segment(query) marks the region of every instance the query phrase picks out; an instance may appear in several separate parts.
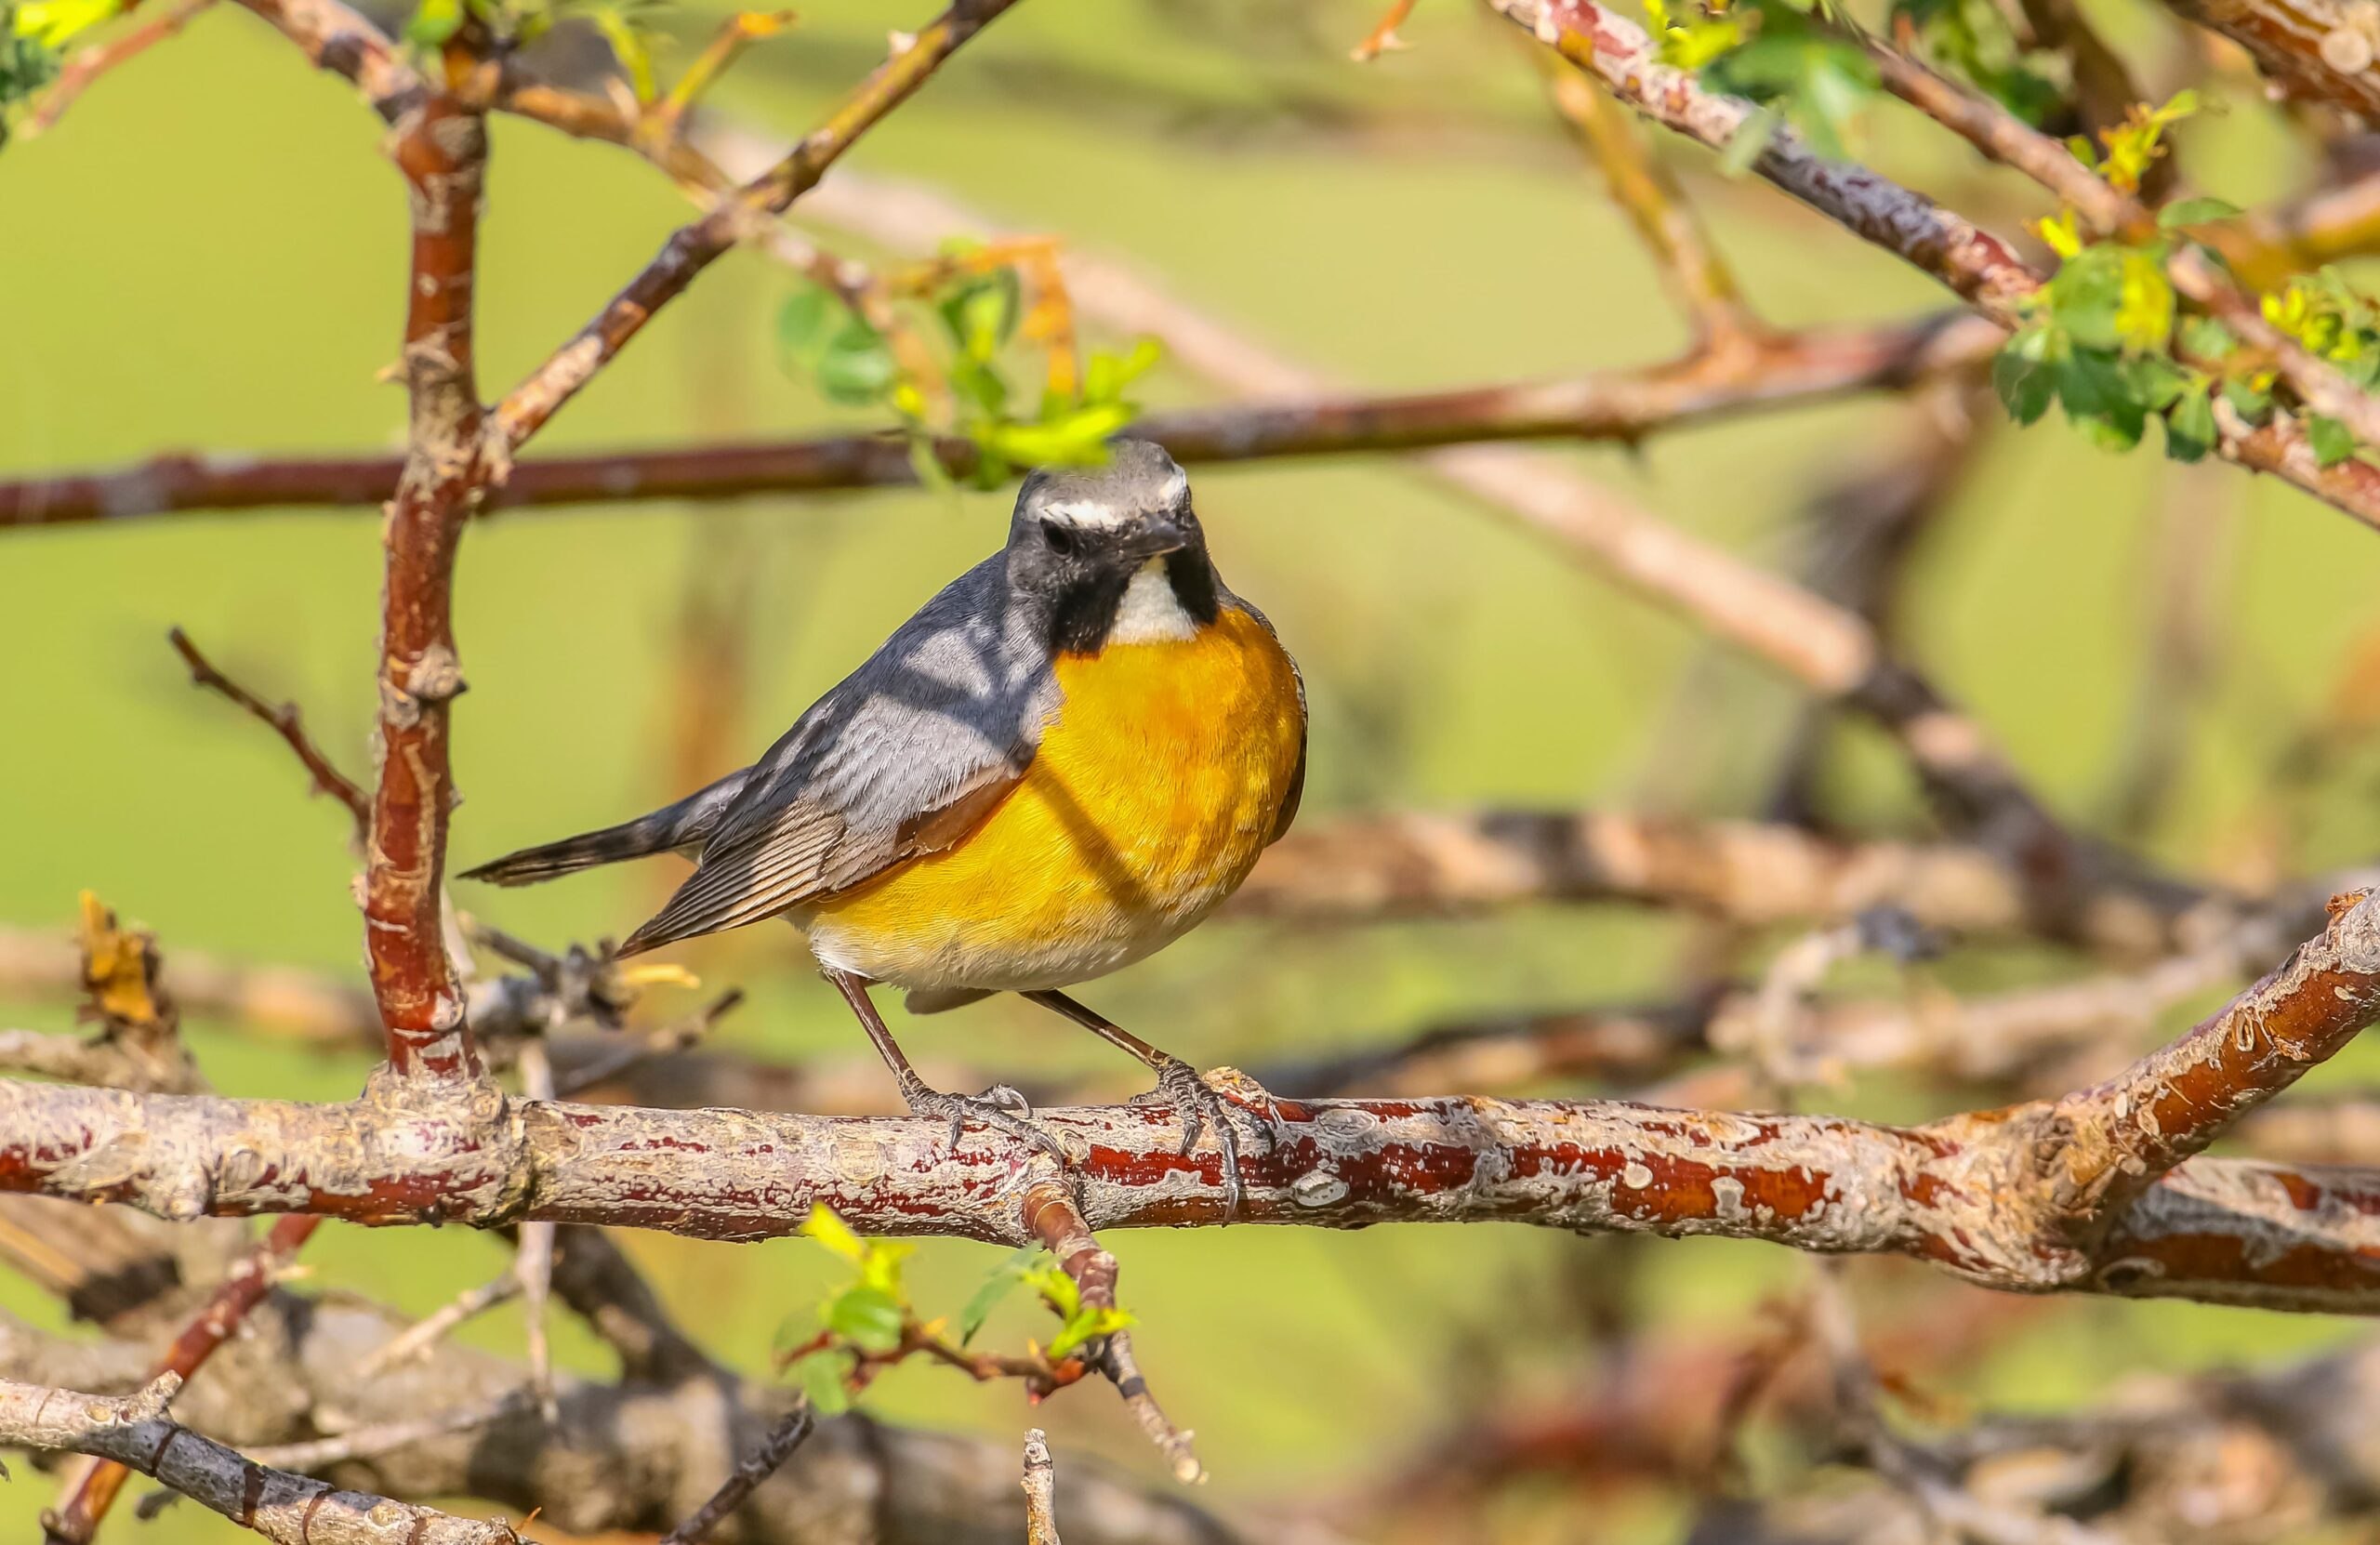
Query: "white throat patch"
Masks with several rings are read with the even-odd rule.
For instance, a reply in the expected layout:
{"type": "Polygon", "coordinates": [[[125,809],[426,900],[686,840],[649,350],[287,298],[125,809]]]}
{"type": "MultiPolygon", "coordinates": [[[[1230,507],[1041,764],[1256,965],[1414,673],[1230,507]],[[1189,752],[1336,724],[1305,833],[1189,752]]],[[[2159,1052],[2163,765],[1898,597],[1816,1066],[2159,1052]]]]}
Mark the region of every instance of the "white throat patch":
{"type": "Polygon", "coordinates": [[[1134,572],[1127,587],[1106,640],[1108,643],[1126,644],[1189,640],[1197,635],[1197,622],[1181,603],[1167,574],[1165,559],[1151,559],[1134,572]]]}

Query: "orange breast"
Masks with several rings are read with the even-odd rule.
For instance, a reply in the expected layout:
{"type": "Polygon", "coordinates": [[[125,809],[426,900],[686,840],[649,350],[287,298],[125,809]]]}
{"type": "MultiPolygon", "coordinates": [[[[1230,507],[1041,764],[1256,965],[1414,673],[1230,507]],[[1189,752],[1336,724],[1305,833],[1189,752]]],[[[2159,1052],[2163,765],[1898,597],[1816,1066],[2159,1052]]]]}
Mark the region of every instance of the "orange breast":
{"type": "Polygon", "coordinates": [[[1112,645],[1094,656],[1064,656],[1055,667],[1064,701],[1024,779],[972,835],[949,850],[913,860],[799,917],[824,959],[896,986],[1026,990],[1078,983],[1142,957],[1192,928],[1241,883],[1272,833],[1302,751],[1303,718],[1292,665],[1268,628],[1247,612],[1232,607],[1189,640],[1112,645]]]}

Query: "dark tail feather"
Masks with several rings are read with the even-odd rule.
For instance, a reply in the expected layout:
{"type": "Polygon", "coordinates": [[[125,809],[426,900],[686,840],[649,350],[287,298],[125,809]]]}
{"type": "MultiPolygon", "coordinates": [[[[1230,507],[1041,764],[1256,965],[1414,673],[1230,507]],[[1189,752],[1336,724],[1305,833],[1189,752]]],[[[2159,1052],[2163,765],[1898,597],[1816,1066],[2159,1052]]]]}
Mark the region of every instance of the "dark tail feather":
{"type": "Polygon", "coordinates": [[[533,884],[602,865],[701,845],[715,828],[721,814],[742,788],[749,769],[734,772],[681,801],[626,823],[519,851],[464,872],[459,878],[509,887],[533,884]]]}

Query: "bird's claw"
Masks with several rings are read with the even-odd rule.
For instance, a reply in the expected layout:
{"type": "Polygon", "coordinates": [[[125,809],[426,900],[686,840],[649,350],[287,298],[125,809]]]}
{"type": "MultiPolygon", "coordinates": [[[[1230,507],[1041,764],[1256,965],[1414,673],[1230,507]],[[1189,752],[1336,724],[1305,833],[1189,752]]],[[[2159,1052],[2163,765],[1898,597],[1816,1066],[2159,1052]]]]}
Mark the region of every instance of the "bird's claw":
{"type": "Polygon", "coordinates": [[[994,1085],[974,1097],[937,1091],[921,1086],[903,1091],[913,1115],[946,1119],[949,1124],[949,1146],[958,1149],[965,1125],[969,1120],[1003,1132],[1058,1159],[1062,1165],[1071,1165],[1072,1157],[1057,1138],[1032,1121],[1032,1108],[1024,1094],[1009,1085],[994,1085]]]}
{"type": "MultiPolygon", "coordinates": [[[[1192,1154],[1204,1131],[1212,1129],[1222,1158],[1226,1220],[1236,1216],[1245,1193],[1239,1164],[1239,1120],[1245,1119],[1259,1152],[1268,1154],[1276,1147],[1276,1132],[1269,1114],[1211,1086],[1197,1067],[1183,1059],[1170,1057],[1157,1066],[1157,1088],[1143,1100],[1171,1106],[1183,1129],[1179,1153],[1186,1157],[1192,1154]]],[[[1269,1105],[1260,1087],[1255,1093],[1269,1105]]],[[[1255,1087],[1241,1075],[1240,1082],[1255,1087]]]]}

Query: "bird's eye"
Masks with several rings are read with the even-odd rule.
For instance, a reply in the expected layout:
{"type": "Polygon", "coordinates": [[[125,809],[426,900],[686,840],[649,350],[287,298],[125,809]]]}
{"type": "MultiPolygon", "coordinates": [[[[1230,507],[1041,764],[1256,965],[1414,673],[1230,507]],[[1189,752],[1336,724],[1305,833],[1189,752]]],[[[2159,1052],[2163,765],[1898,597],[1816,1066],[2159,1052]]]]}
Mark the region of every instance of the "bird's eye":
{"type": "Polygon", "coordinates": [[[1056,521],[1044,519],[1040,524],[1044,541],[1051,551],[1061,556],[1071,556],[1076,550],[1078,540],[1076,534],[1065,525],[1056,521]]]}

